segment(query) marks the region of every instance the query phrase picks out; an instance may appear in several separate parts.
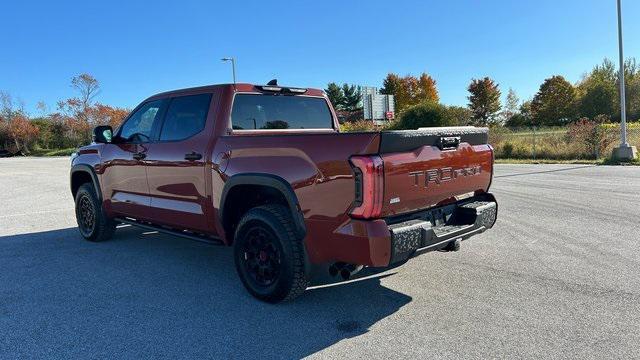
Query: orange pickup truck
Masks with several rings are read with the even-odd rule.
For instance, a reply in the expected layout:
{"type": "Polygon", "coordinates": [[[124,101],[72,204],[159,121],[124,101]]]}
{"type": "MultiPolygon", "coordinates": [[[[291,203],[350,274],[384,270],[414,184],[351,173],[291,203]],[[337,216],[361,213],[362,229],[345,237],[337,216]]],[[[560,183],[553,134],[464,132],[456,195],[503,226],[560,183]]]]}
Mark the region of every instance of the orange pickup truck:
{"type": "Polygon", "coordinates": [[[497,202],[489,191],[493,173],[494,151],[487,142],[488,129],[472,127],[428,128],[414,130],[353,133],[340,133],[336,114],[323,90],[281,86],[273,82],[267,85],[227,84],[179,90],[153,95],[135,108],[117,130],[102,125],[94,130],[94,143],[79,149],[72,158],[71,191],[76,203],[76,215],[80,233],[89,241],[103,241],[112,236],[118,223],[126,223],[209,243],[233,246],[237,272],[247,290],[262,301],[275,302],[292,299],[302,294],[318,269],[339,280],[349,278],[364,267],[383,268],[398,264],[417,254],[433,250],[458,250],[461,241],[492,227],[497,217],[497,202]]]}

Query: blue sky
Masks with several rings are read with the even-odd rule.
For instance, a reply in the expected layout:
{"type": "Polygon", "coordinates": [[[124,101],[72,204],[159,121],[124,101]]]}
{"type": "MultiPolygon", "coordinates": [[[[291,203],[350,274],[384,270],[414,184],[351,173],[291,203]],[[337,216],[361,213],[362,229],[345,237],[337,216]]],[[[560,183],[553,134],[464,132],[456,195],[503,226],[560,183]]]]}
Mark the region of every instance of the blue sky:
{"type": "MultiPolygon", "coordinates": [[[[379,86],[387,73],[414,74],[426,71],[436,79],[442,103],[466,105],[466,88],[471,78],[489,76],[497,80],[504,93],[512,86],[522,99],[531,98],[544,78],[560,73],[573,82],[605,57],[617,59],[616,14],[615,0],[531,0],[351,1],[148,1],[22,1],[3,2],[0,32],[3,36],[0,59],[0,89],[24,101],[27,110],[34,114],[36,101],[44,100],[54,111],[55,101],[75,95],[69,85],[70,77],[83,72],[92,73],[101,83],[102,90],[97,100],[112,105],[132,107],[151,94],[170,89],[231,81],[230,65],[219,62],[222,56],[236,56],[239,82],[264,83],[275,76],[283,84],[323,88],[330,81],[379,86]]],[[[640,13],[640,0],[622,0],[625,17],[625,55],[640,58],[640,22],[634,20],[640,13]]]]}

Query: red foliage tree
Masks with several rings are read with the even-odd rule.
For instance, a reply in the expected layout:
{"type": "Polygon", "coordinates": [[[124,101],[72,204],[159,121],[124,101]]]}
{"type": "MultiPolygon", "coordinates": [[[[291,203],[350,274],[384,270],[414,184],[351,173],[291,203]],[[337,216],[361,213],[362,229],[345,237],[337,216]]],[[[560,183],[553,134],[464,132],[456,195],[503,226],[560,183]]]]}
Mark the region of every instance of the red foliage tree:
{"type": "Polygon", "coordinates": [[[16,114],[8,124],[8,130],[9,134],[14,141],[17,150],[27,154],[29,153],[29,147],[34,143],[37,138],[39,130],[36,126],[34,126],[24,114],[16,114]]]}

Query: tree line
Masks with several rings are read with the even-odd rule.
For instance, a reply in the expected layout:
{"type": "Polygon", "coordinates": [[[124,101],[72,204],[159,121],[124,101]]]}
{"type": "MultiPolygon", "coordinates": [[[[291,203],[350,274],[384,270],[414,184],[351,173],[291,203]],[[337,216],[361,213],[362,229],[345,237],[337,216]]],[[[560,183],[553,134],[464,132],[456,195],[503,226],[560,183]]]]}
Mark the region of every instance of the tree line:
{"type": "MultiPolygon", "coordinates": [[[[508,89],[504,104],[501,100],[502,90],[497,82],[489,77],[471,79],[468,88],[468,106],[453,106],[441,104],[436,81],[428,74],[400,76],[390,72],[382,82],[380,93],[394,95],[397,120],[387,127],[399,129],[410,129],[426,126],[468,125],[520,127],[525,126],[563,126],[588,119],[597,123],[620,121],[619,108],[619,82],[617,69],[612,61],[606,59],[573,84],[560,75],[554,75],[544,80],[536,94],[529,100],[521,101],[513,89],[508,89]]],[[[106,105],[96,101],[101,89],[99,81],[90,74],[83,73],[71,79],[70,85],[76,92],[76,96],[58,101],[54,112],[49,112],[45,103],[38,103],[39,116],[30,117],[21,102],[13,99],[10,94],[0,91],[0,149],[27,154],[36,148],[45,149],[74,148],[91,142],[92,127],[106,123],[116,128],[128,114],[128,109],[106,105]]],[[[329,83],[325,91],[338,112],[355,113],[355,117],[345,117],[348,121],[362,119],[361,107],[362,89],[357,85],[329,83]]],[[[628,120],[640,120],[640,69],[634,57],[625,61],[625,75],[628,120]]],[[[360,122],[360,126],[373,126],[366,122],[360,122]]]]}
{"type": "MultiPolygon", "coordinates": [[[[564,126],[580,120],[591,119],[600,122],[620,122],[619,86],[618,71],[612,61],[606,59],[582,77],[577,83],[573,84],[560,75],[554,75],[544,80],[536,94],[529,100],[521,101],[513,89],[508,89],[504,104],[501,102],[502,91],[499,84],[489,77],[485,77],[471,80],[467,88],[468,94],[468,103],[466,107],[444,105],[440,103],[435,80],[426,73],[416,76],[409,75],[402,77],[390,72],[383,81],[380,93],[394,95],[397,120],[391,127],[408,129],[423,126],[467,125],[520,127],[527,126],[564,126]]],[[[625,61],[625,76],[628,120],[640,120],[640,69],[633,57],[625,61]]],[[[339,93],[341,88],[331,82],[326,91],[333,103],[342,101],[339,93]]]]}
{"type": "Polygon", "coordinates": [[[128,109],[110,106],[95,101],[100,92],[100,82],[90,74],[83,73],[71,79],[71,87],[76,91],[77,96],[58,101],[56,107],[56,111],[49,113],[46,103],[40,102],[36,106],[40,114],[35,117],[30,117],[26,111],[22,102],[13,99],[11,95],[5,92],[0,92],[0,147],[15,153],[30,154],[34,148],[43,149],[56,149],[75,148],[86,144],[91,141],[93,127],[106,124],[116,127],[121,123],[128,113],[128,109]]]}

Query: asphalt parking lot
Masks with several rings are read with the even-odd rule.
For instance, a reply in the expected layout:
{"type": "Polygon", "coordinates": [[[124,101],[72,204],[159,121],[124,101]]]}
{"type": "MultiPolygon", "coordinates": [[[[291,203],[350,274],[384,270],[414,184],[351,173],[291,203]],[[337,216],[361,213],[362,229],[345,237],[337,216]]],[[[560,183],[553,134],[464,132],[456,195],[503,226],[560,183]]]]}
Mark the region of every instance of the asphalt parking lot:
{"type": "Polygon", "coordinates": [[[308,356],[322,358],[622,358],[640,358],[640,168],[570,165],[498,165],[492,189],[500,203],[499,219],[493,230],[464,242],[460,253],[428,253],[399,268],[374,277],[343,285],[312,289],[293,303],[274,305],[261,304],[246,293],[235,273],[230,250],[128,227],[120,229],[112,241],[96,244],[83,241],[75,228],[72,200],[68,188],[68,158],[0,158],[0,358],[298,358],[308,356]]]}

